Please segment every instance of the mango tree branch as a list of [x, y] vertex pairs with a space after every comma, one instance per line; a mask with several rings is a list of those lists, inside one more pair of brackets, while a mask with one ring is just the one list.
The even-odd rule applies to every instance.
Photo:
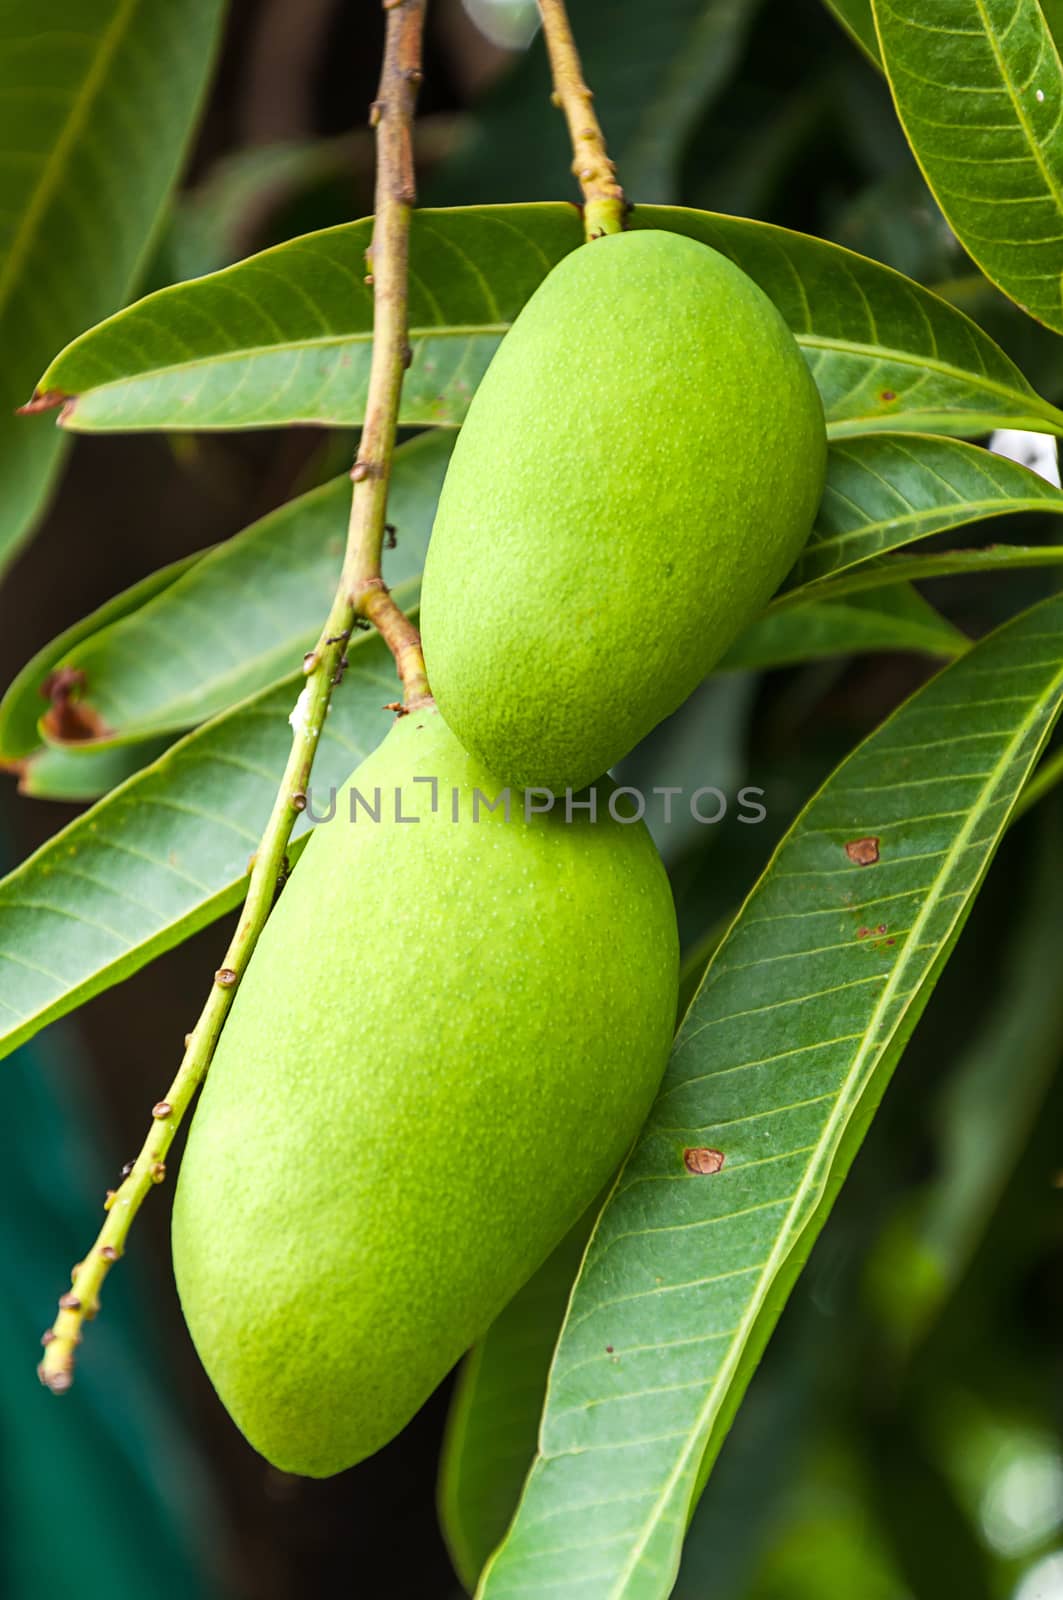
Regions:
[[407, 708], [423, 702], [428, 692], [417, 633], [392, 600], [379, 576], [387, 493], [407, 346], [406, 312], [407, 241], [413, 197], [411, 130], [420, 66], [425, 0], [385, 0], [387, 35], [380, 89], [371, 117], [377, 132], [377, 185], [373, 248], [374, 342], [365, 424], [355, 469], [348, 545], [338, 589], [317, 646], [304, 660], [306, 683], [292, 715], [293, 741], [281, 784], [253, 864], [247, 895], [239, 922], [168, 1093], [153, 1109], [151, 1127], [139, 1153], [105, 1201], [106, 1219], [88, 1255], [73, 1271], [71, 1289], [61, 1297], [55, 1323], [45, 1334], [39, 1378], [54, 1393], [64, 1393], [73, 1383], [75, 1357], [84, 1323], [98, 1312], [101, 1287], [112, 1264], [123, 1254], [129, 1229], [146, 1195], [165, 1178], [169, 1147], [206, 1074], [233, 997], [270, 912], [285, 866], [287, 845], [297, 816], [303, 810], [316, 746], [335, 684], [341, 679], [346, 646], [359, 615], [377, 625], [394, 653]]
[[581, 63], [563, 0], [538, 0], [554, 85], [553, 101], [565, 114], [574, 153], [572, 169], [580, 183], [584, 198], [584, 227], [587, 240], [622, 231], [626, 207], [623, 190], [617, 181], [614, 163], [609, 159], [603, 133], [593, 109], [593, 93], [584, 81]]

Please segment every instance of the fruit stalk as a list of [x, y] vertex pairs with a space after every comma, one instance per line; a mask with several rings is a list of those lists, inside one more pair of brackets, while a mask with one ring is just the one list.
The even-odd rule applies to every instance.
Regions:
[[394, 654], [407, 710], [425, 703], [428, 690], [417, 632], [391, 599], [379, 573], [387, 495], [400, 392], [408, 355], [406, 312], [407, 241], [413, 200], [412, 123], [420, 68], [425, 0], [383, 0], [387, 21], [385, 53], [378, 95], [370, 114], [377, 141], [376, 215], [373, 240], [374, 342], [364, 430], [352, 476], [354, 483], [347, 549], [339, 584], [317, 646], [304, 659], [306, 683], [292, 718], [292, 746], [270, 817], [252, 862], [248, 890], [239, 923], [167, 1094], [153, 1109], [151, 1127], [136, 1159], [123, 1171], [121, 1184], [105, 1198], [106, 1219], [85, 1259], [73, 1269], [71, 1289], [60, 1298], [56, 1321], [43, 1337], [45, 1350], [37, 1372], [43, 1384], [57, 1395], [70, 1389], [84, 1322], [96, 1315], [105, 1276], [123, 1253], [130, 1228], [147, 1194], [165, 1179], [169, 1148], [205, 1077], [235, 993], [269, 915], [285, 870], [287, 845], [296, 819], [304, 808], [316, 745], [335, 686], [342, 676], [345, 649], [359, 616], [377, 625]]
[[623, 230], [626, 205], [623, 189], [617, 181], [615, 165], [609, 158], [603, 133], [593, 108], [593, 93], [584, 80], [581, 62], [563, 0], [539, 0], [539, 9], [553, 77], [553, 103], [563, 111], [568, 127], [574, 154], [572, 169], [580, 184], [584, 199], [584, 229], [588, 241]]

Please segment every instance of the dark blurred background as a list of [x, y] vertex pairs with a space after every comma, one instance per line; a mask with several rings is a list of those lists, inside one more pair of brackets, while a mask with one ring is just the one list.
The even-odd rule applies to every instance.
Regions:
[[[678, 1594], [686, 1600], [1059, 1600], [1063, 1595], [1061, 1093], [1051, 1087], [1063, 1040], [1058, 974], [1063, 820], [1049, 801], [1014, 830], [752, 1389], [695, 1522]], [[449, 1597], [459, 1594], [435, 1520], [434, 1483], [445, 1392], [379, 1457], [327, 1483], [275, 1473], [244, 1444], [215, 1399], [186, 1338], [170, 1279], [166, 1193], [148, 1205], [89, 1339], [75, 1392], [57, 1402], [33, 1380], [34, 1345], [70, 1265], [96, 1229], [103, 1191], [140, 1144], [148, 1109], [169, 1079], [226, 935], [215, 926], [55, 1027], [4, 1068], [5, 1297], [0, 1300], [0, 1594], [12, 1600], [64, 1593], [214, 1600], [310, 1600], [330, 1594]], [[979, 284], [919, 179], [877, 74], [815, 0], [573, 0], [570, 8], [607, 135], [632, 200], [677, 202], [764, 218], [840, 241], [940, 288], [999, 337], [1052, 400], [1063, 394], [1061, 346]], [[141, 289], [210, 270], [264, 245], [371, 210], [372, 149], [365, 123], [384, 35], [376, 0], [237, 0], [187, 177]], [[3, 588], [0, 683], [54, 634], [156, 567], [224, 538], [349, 460], [352, 440], [296, 429], [284, 434], [77, 439], [50, 515]], [[713, 681], [631, 760], [672, 783], [691, 762], [726, 791], [748, 781], [767, 790], [770, 823], [671, 840], [669, 858], [688, 954], [732, 911], [799, 805], [853, 743], [934, 668], [922, 658], [878, 656]], [[424, 204], [574, 197], [560, 116], [552, 110], [532, 6], [507, 0], [432, 0], [417, 145]], [[955, 622], [977, 634], [1046, 589], [1043, 574], [936, 584], [928, 592]], [[76, 812], [19, 796], [8, 780], [0, 789], [0, 845], [13, 865]], [[987, 1136], [1020, 1068], [1024, 1089], [1007, 1150]], [[1035, 523], [1007, 537], [1041, 538]]]

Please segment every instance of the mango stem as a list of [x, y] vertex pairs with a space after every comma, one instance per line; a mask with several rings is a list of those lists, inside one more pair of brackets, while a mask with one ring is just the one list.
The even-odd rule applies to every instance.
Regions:
[[239, 922], [196, 1025], [187, 1037], [179, 1069], [165, 1096], [153, 1109], [151, 1126], [140, 1151], [104, 1200], [105, 1220], [88, 1254], [72, 1271], [72, 1288], [61, 1296], [56, 1320], [43, 1336], [44, 1354], [37, 1371], [41, 1381], [54, 1394], [66, 1393], [74, 1381], [75, 1358], [85, 1322], [98, 1312], [102, 1285], [113, 1263], [121, 1257], [133, 1222], [146, 1196], [165, 1179], [167, 1152], [208, 1071], [221, 1030], [286, 872], [288, 844], [296, 819], [304, 809], [315, 750], [335, 685], [342, 677], [345, 650], [359, 615], [378, 626], [395, 655], [407, 710], [427, 702], [428, 688], [417, 631], [392, 600], [379, 574], [386, 506], [401, 386], [408, 359], [406, 311], [409, 222], [414, 199], [411, 131], [416, 93], [421, 77], [421, 45], [426, 0], [382, 0], [386, 18], [386, 42], [380, 86], [370, 119], [377, 132], [376, 216], [373, 240], [374, 315], [373, 350], [364, 429], [352, 477], [354, 484], [347, 550], [340, 580], [318, 644], [304, 659], [305, 685], [292, 717], [293, 738], [283, 777], [259, 846], [249, 865], [250, 878]]
[[583, 211], [585, 235], [588, 241], [622, 231], [627, 207], [623, 190], [616, 178], [615, 166], [608, 156], [604, 135], [593, 108], [593, 93], [584, 80], [581, 62], [568, 17], [564, 0], [539, 0], [539, 9], [553, 77], [553, 103], [563, 111], [568, 127], [574, 155], [572, 170], [580, 184], [584, 199]]

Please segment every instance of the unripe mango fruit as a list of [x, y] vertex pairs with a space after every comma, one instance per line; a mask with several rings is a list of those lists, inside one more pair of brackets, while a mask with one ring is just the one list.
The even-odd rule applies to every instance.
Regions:
[[578, 789], [606, 770], [685, 699], [776, 589], [808, 536], [825, 481], [826, 439], [821, 400], [801, 352], [774, 304], [734, 263], [697, 240], [661, 231], [637, 231], [599, 239], [565, 256], [531, 297], [504, 339], [475, 395], [448, 467], [427, 557], [420, 622], [429, 677], [442, 712], [462, 742], [508, 783]]
[[[173, 1216], [173, 1264], [185, 1317], [205, 1368], [236, 1423], [259, 1451], [282, 1470], [325, 1477], [358, 1462], [392, 1438], [564, 1235], [619, 1163], [644, 1118], [665, 1065], [674, 1023], [678, 957], [674, 908], [663, 868], [643, 824], [612, 820], [606, 807], [611, 785], [599, 788], [597, 822], [584, 810], [525, 816], [515, 793], [509, 819], [475, 801], [475, 789], [494, 802], [502, 786], [459, 745], [436, 711], [403, 717], [338, 795], [335, 817], [315, 830], [262, 935], [224, 1028], [183, 1157]], [[380, 822], [349, 806], [351, 784], [371, 807], [379, 788]]]

